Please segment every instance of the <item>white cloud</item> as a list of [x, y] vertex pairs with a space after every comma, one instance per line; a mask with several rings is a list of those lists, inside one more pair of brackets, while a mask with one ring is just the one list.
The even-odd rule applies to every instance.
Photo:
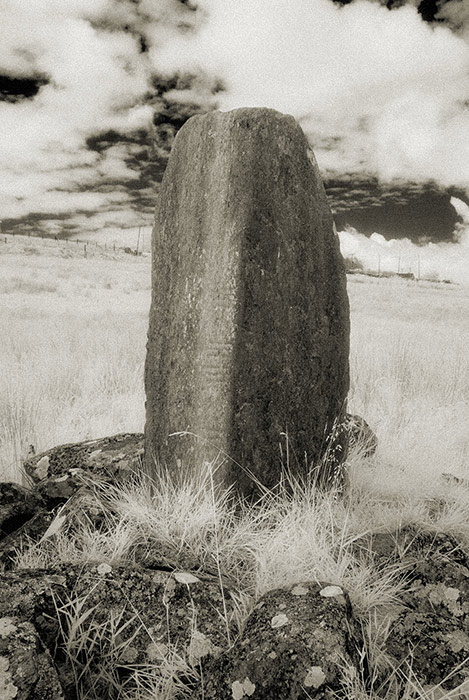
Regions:
[[469, 99], [469, 44], [465, 36], [456, 34], [444, 25], [431, 26], [424, 22], [414, 6], [408, 5], [390, 12], [380, 4], [359, 0], [340, 8], [329, 0], [244, 0], [228, 3], [223, 0], [198, 0], [206, 19], [196, 32], [179, 33], [169, 42], [154, 44], [151, 55], [154, 65], [170, 74], [178, 70], [220, 76], [227, 86], [227, 92], [217, 96], [223, 110], [244, 106], [269, 106], [299, 118], [305, 131], [310, 134], [322, 170], [366, 170], [386, 179], [396, 177], [423, 180], [433, 178], [443, 185], [469, 186], [469, 111], [464, 102]]
[[364, 268], [376, 272], [412, 272], [416, 277], [446, 280], [462, 284], [469, 284], [469, 206], [459, 198], [451, 197], [451, 204], [462, 221], [458, 222], [454, 233], [455, 243], [448, 242], [435, 244], [431, 243], [421, 246], [415, 244], [408, 239], [388, 239], [375, 232], [369, 238], [352, 228], [339, 232], [339, 236], [342, 254], [346, 257], [353, 257], [361, 263]]
[[[68, 208], [91, 209], [109, 201], [110, 196], [93, 192], [92, 187], [103, 179], [135, 179], [139, 175], [126, 164], [128, 150], [122, 146], [109, 149], [101, 156], [88, 150], [85, 142], [88, 137], [110, 129], [126, 132], [149, 127], [153, 110], [142, 102], [148, 89], [149, 68], [141, 54], [137, 37], [123, 31], [107, 31], [106, 24], [116, 25], [135, 18], [134, 4], [105, 0], [38, 0], [28, 4], [5, 0], [1, 7], [2, 42], [0, 46], [0, 71], [14, 77], [46, 76], [48, 82], [33, 99], [14, 103], [0, 103], [0, 120], [2, 127], [0, 157], [0, 216], [4, 218], [22, 216], [32, 212], [66, 212]], [[73, 192], [75, 188], [90, 187], [90, 192]], [[116, 193], [121, 202], [128, 198]]]
[[469, 5], [466, 0], [451, 0], [440, 7], [438, 18], [446, 21], [456, 30], [464, 34], [469, 38]]

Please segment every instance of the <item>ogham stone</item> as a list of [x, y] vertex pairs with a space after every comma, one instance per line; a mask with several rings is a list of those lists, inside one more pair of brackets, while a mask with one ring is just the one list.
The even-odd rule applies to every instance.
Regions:
[[255, 480], [270, 488], [279, 482], [283, 464], [302, 477], [321, 459], [334, 423], [344, 415], [348, 388], [349, 312], [344, 265], [325, 192], [314, 156], [297, 121], [274, 110], [255, 108], [193, 116], [178, 132], [158, 196], [152, 247], [152, 294], [145, 374], [146, 404], [145, 471], [154, 476], [162, 465], [176, 477], [213, 464], [215, 482], [223, 486], [234, 484], [246, 496], [257, 490]]

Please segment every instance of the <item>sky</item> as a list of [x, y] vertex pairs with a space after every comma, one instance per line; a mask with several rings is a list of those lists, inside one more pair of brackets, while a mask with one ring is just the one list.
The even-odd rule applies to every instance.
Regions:
[[342, 245], [347, 254], [409, 266], [411, 257], [453, 280], [469, 282], [469, 0], [165, 0], [0, 0], [0, 216], [3, 231], [98, 238], [110, 241], [134, 237], [139, 227], [150, 230], [157, 191], [175, 133], [190, 115], [212, 109], [265, 106], [295, 115], [305, 132], [318, 160]]

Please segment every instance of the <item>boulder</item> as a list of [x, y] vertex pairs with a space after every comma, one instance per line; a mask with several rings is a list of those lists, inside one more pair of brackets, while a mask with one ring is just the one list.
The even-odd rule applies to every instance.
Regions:
[[203, 661], [203, 694], [197, 697], [214, 700], [219, 698], [265, 700], [291, 700], [313, 698], [332, 700], [342, 690], [343, 670], [346, 665], [352, 675], [359, 673], [359, 651], [362, 646], [358, 628], [353, 617], [347, 593], [337, 586], [320, 583], [305, 582], [271, 591], [260, 598], [246, 623], [240, 642], [218, 658]]
[[[241, 109], [226, 113], [212, 112], [190, 118], [177, 134], [157, 200], [152, 255], [153, 282], [145, 375], [146, 398], [145, 469], [153, 477], [160, 467], [168, 468], [176, 480], [210, 463], [216, 484], [235, 487], [246, 496], [258, 492], [258, 483], [272, 488], [281, 479], [282, 463], [298, 474], [306, 477], [312, 464], [320, 463], [334, 424], [343, 414], [349, 383], [349, 311], [344, 264], [317, 164], [301, 129], [294, 118], [269, 109]], [[335, 467], [334, 463], [323, 466], [323, 473]], [[329, 473], [317, 481], [329, 482]]]
[[0, 541], [0, 562], [6, 570], [13, 568], [16, 560], [17, 554], [23, 547], [39, 541], [47, 530], [54, 518], [54, 513], [41, 507], [35, 514], [20, 527], [12, 532]]
[[[73, 477], [77, 469], [90, 474], [105, 477], [113, 481], [141, 471], [144, 444], [142, 434], [123, 433], [108, 437], [77, 443], [67, 444], [59, 446], [28, 459], [24, 464], [24, 469], [34, 484], [52, 478], [51, 484], [61, 484], [60, 479], [66, 477]], [[58, 497], [63, 501], [66, 494], [62, 494]], [[47, 492], [42, 487], [43, 495]]]
[[67, 581], [66, 577], [58, 571], [45, 569], [21, 570], [0, 573], [0, 617], [12, 616], [22, 621], [27, 621], [34, 625], [42, 641], [49, 650], [53, 651], [58, 637], [59, 627], [54, 600], [65, 597]]
[[0, 620], [0, 699], [5, 700], [63, 700], [63, 694], [57, 673], [49, 653], [42, 644], [33, 625], [11, 616], [2, 616]]
[[469, 559], [467, 551], [451, 536], [443, 533], [418, 531], [413, 527], [409, 526], [395, 532], [383, 532], [370, 535], [355, 543], [356, 552], [363, 557], [370, 557], [378, 567], [400, 562], [408, 584], [400, 598], [401, 605], [390, 616], [390, 626], [385, 645], [386, 653], [396, 667], [401, 664], [401, 670], [408, 664], [422, 686], [440, 685], [446, 693], [468, 681], [469, 674]]
[[[195, 668], [203, 657], [218, 655], [228, 644], [228, 639], [235, 635], [234, 606], [229, 589], [221, 590], [217, 579], [185, 571], [148, 571], [137, 565], [115, 566], [102, 562], [94, 564], [64, 564], [54, 570], [20, 571], [0, 574], [0, 615], [7, 613], [33, 624], [42, 640], [54, 654], [62, 686], [67, 698], [73, 698], [77, 675], [81, 677], [82, 690], [93, 693], [99, 688], [98, 698], [106, 695], [105, 683], [124, 683], [129, 689], [133, 683], [132, 675], [139, 668], [145, 673], [158, 675], [158, 669], [174, 660], [175, 654], [188, 659]], [[72, 657], [64, 653], [68, 642]]]
[[1, 540], [25, 524], [43, 505], [42, 499], [38, 495], [27, 488], [14, 483], [2, 482], [0, 485], [0, 540]]
[[44, 534], [56, 515], [58, 508], [65, 505], [65, 513], [78, 521], [85, 518], [99, 528], [102, 521], [103, 510], [95, 506], [88, 497], [96, 484], [116, 483], [141, 473], [143, 450], [143, 435], [125, 433], [90, 441], [61, 445], [38, 455], [33, 450], [23, 466], [33, 485], [32, 489], [13, 484], [0, 484], [0, 561], [6, 569], [10, 569], [14, 563], [16, 553], [26, 542], [37, 542]]

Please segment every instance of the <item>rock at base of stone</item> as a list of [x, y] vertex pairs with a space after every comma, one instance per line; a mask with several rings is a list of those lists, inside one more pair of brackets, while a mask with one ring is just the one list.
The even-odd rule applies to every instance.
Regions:
[[[130, 697], [134, 691], [138, 697], [139, 681], [144, 684], [152, 678], [156, 681], [177, 658], [187, 661], [187, 671], [191, 676], [191, 666], [197, 670], [202, 658], [219, 655], [228, 644], [229, 636], [234, 637], [236, 626], [235, 605], [228, 589], [221, 590], [219, 581], [187, 571], [146, 570], [135, 564], [115, 566], [103, 562], [91, 564], [63, 564], [55, 569], [0, 573], [0, 652], [1, 648], [1, 618], [6, 615], [16, 618], [36, 629], [42, 641], [54, 655], [62, 687], [67, 700], [76, 699], [76, 671], [84, 670], [80, 681], [83, 697], [114, 698], [113, 690], [122, 683]], [[70, 658], [64, 651], [70, 639], [65, 635], [71, 629], [78, 644], [82, 643], [79, 656]], [[36, 700], [49, 700], [48, 696], [41, 697], [31, 696]]]
[[29, 520], [43, 505], [41, 498], [30, 490], [20, 485], [8, 482], [0, 483], [0, 540], [17, 530]]
[[203, 666], [204, 687], [203, 696], [205, 700], [215, 700], [219, 698], [265, 700], [284, 698], [295, 700], [311, 698], [331, 700], [342, 690], [343, 668], [348, 667], [349, 672], [358, 674], [360, 639], [357, 625], [353, 618], [347, 594], [339, 586], [306, 582], [271, 591], [261, 597], [248, 619], [239, 643], [217, 659], [207, 661]]
[[378, 446], [378, 440], [375, 433], [361, 416], [347, 413], [343, 422], [343, 427], [348, 439], [348, 449], [356, 450], [359, 455], [363, 457], [370, 457], [374, 455]]
[[302, 130], [293, 118], [268, 109], [243, 109], [225, 113], [214, 112], [191, 118], [178, 133], [159, 193], [153, 234], [152, 295], [145, 375], [146, 396], [145, 467], [150, 476], [165, 465], [175, 477], [212, 465], [215, 482], [227, 487], [233, 484], [245, 495], [258, 491], [256, 480], [269, 488], [280, 482], [282, 463], [303, 476], [322, 459], [333, 424], [343, 416], [348, 388], [349, 312], [344, 265], [319, 171]]
[[408, 667], [409, 673], [422, 686], [440, 686], [450, 697], [455, 688], [466, 682], [469, 674], [468, 662], [469, 654], [469, 554], [450, 534], [418, 530], [410, 525], [396, 531], [372, 533], [354, 543], [354, 549], [357, 556], [371, 562], [376, 566], [385, 568], [397, 563], [401, 564], [408, 585], [400, 595], [401, 606], [391, 614], [389, 629], [385, 644], [385, 650], [392, 667], [399, 667], [403, 672]]
[[[25, 472], [34, 484], [52, 478], [60, 479], [80, 469], [88, 473], [118, 479], [130, 474], [141, 471], [144, 444], [142, 434], [123, 433], [103, 438], [62, 445], [32, 457], [24, 463]], [[71, 493], [67, 493], [63, 496], [57, 496], [62, 503]]]
[[0, 617], [0, 696], [2, 700], [63, 700], [63, 693], [58, 676], [49, 653], [43, 646], [33, 625], [29, 622], [22, 621], [12, 617]]

